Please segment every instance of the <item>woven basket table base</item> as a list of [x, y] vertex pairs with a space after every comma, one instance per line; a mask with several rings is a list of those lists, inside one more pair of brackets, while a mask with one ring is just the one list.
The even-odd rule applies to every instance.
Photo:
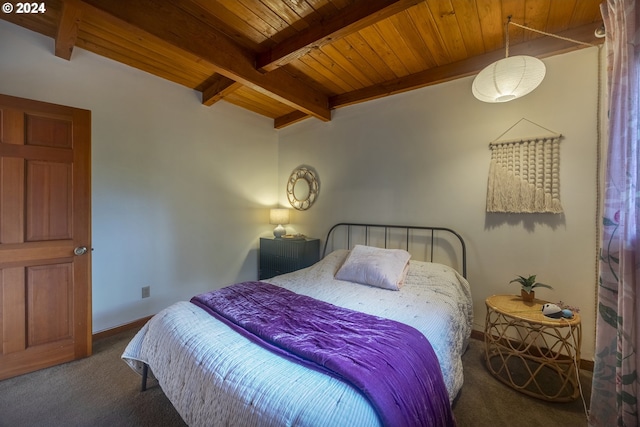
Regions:
[[507, 385], [525, 394], [548, 401], [565, 402], [576, 400], [580, 393], [577, 375], [577, 363], [580, 359], [581, 335], [581, 324], [579, 315], [575, 313], [573, 319], [551, 319], [541, 314], [541, 307], [546, 301], [536, 299], [532, 302], [526, 304], [519, 296], [509, 295], [494, 295], [486, 299], [487, 311], [485, 326], [485, 349], [486, 365], [491, 374]]

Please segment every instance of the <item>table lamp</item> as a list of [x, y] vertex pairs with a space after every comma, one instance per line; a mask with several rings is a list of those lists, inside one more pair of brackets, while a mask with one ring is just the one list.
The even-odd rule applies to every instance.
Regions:
[[283, 208], [279, 208], [275, 209], [270, 209], [270, 224], [274, 224], [278, 226], [273, 231], [275, 238], [281, 238], [286, 232], [286, 231], [282, 224], [289, 224], [290, 218], [289, 209]]

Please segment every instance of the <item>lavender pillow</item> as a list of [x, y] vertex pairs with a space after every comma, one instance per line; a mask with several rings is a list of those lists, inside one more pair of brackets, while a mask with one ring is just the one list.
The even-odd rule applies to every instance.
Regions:
[[407, 251], [399, 249], [385, 249], [368, 246], [356, 245], [350, 252], [347, 258], [335, 275], [335, 279], [354, 282], [391, 290], [398, 290], [403, 283], [407, 271], [409, 260], [411, 256]]

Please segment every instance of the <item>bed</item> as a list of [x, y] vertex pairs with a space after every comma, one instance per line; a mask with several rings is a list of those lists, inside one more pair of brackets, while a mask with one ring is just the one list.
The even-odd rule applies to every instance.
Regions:
[[[472, 300], [466, 276], [466, 253], [464, 241], [456, 231], [443, 228], [341, 223], [332, 227], [326, 237], [321, 260], [310, 267], [263, 281], [237, 284], [174, 304], [154, 316], [135, 336], [121, 357], [133, 369], [146, 379], [147, 372], [154, 377], [186, 423], [191, 426], [233, 425], [244, 426], [370, 426], [415, 424], [384, 411], [391, 409], [402, 415], [406, 412], [404, 399], [417, 399], [413, 406], [437, 408], [421, 423], [431, 425], [454, 425], [451, 418], [434, 424], [434, 418], [443, 419], [452, 415], [438, 415], [437, 399], [446, 401], [447, 411], [463, 384], [461, 355], [466, 348], [472, 325]], [[331, 365], [323, 353], [319, 361], [287, 353], [288, 342], [264, 342], [242, 329], [260, 321], [262, 328], [288, 324], [297, 316], [293, 300], [282, 300], [282, 307], [271, 306], [271, 301], [279, 301], [280, 295], [300, 302], [305, 319], [312, 309], [301, 304], [317, 304], [321, 310], [332, 310], [325, 320], [361, 318], [368, 325], [365, 333], [349, 331], [345, 355], [333, 349], [329, 353], [361, 370], [370, 368], [363, 352], [362, 360], [355, 360], [348, 345], [377, 332], [381, 341], [404, 329], [419, 336], [398, 336], [395, 352], [380, 356], [379, 349], [371, 350], [373, 364], [383, 359], [393, 370], [416, 369], [424, 355], [413, 355], [413, 340], [426, 339], [439, 371], [423, 392], [408, 391], [385, 408], [371, 391], [379, 384], [361, 383], [348, 372], [326, 371], [324, 365]], [[287, 320], [252, 312], [253, 307], [234, 308], [234, 315], [243, 316], [250, 325], [237, 325], [208, 302], [225, 308], [238, 295], [251, 301], [264, 291], [272, 316], [289, 315]], [[370, 264], [378, 264], [379, 254], [402, 258], [410, 256], [400, 274], [382, 278], [383, 284], [373, 283], [380, 275], [360, 281], [363, 264], [367, 274], [371, 271]], [[332, 328], [314, 320], [308, 322], [323, 336], [319, 339], [308, 332], [279, 334], [295, 344], [302, 337], [318, 340], [337, 338]], [[387, 373], [371, 375], [367, 381], [380, 381]], [[427, 375], [413, 373], [410, 377], [422, 383]], [[386, 283], [399, 285], [398, 290], [385, 289]], [[442, 381], [441, 392], [435, 385]], [[390, 394], [388, 390], [382, 394], [383, 399]]]

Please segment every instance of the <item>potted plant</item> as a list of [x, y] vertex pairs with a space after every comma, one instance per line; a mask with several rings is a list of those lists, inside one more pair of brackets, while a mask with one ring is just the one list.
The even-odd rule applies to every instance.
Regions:
[[536, 281], [536, 275], [532, 275], [528, 277], [520, 276], [515, 279], [511, 280], [510, 283], [516, 282], [521, 284], [521, 295], [524, 301], [531, 302], [535, 297], [535, 293], [533, 289], [537, 287], [544, 287], [549, 289], [553, 289], [552, 286], [541, 283]]

